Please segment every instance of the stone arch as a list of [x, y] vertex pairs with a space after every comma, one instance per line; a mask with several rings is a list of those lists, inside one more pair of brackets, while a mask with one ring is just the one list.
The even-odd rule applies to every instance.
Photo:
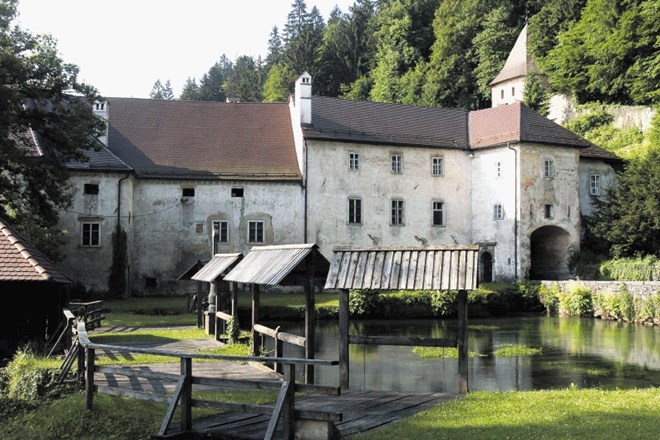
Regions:
[[534, 231], [531, 235], [530, 240], [531, 260], [529, 278], [534, 279], [556, 280], [569, 278], [570, 274], [568, 267], [568, 262], [571, 250], [571, 238], [569, 232], [557, 226], [544, 226]]
[[487, 283], [493, 281], [493, 257], [490, 251], [485, 251], [481, 253], [480, 260], [481, 265], [480, 270], [480, 281]]

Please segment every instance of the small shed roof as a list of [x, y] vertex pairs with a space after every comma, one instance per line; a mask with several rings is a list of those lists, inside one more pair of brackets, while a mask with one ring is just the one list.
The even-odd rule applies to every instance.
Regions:
[[0, 281], [29, 281], [54, 282], [64, 284], [70, 284], [71, 280], [65, 275], [46, 257], [39, 251], [30, 244], [9, 225], [0, 218]]
[[[326, 278], [330, 265], [328, 261], [320, 252], [316, 244], [296, 244], [292, 245], [266, 246], [253, 247], [241, 262], [225, 276], [224, 280], [243, 283], [265, 285], [301, 285], [303, 280], [307, 278], [309, 272], [313, 272], [315, 278]], [[313, 267], [309, 267], [310, 263]]]
[[194, 275], [207, 264], [210, 260], [203, 260], [199, 259], [194, 263], [180, 275], [177, 279], [177, 281], [191, 280], [193, 275]]
[[210, 262], [209, 262], [190, 278], [193, 280], [211, 282], [216, 280], [224, 274], [226, 275], [226, 273], [243, 259], [243, 255], [239, 253], [233, 253], [231, 254], [218, 254], [214, 255]]
[[340, 247], [333, 249], [333, 257], [325, 288], [336, 289], [416, 290], [475, 290], [477, 286], [479, 245], [465, 245], [461, 246], [390, 247], [360, 248]]

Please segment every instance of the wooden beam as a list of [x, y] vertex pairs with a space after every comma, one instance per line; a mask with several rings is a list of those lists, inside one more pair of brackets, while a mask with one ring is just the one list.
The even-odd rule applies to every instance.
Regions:
[[85, 408], [90, 411], [92, 410], [93, 406], [94, 384], [95, 360], [95, 350], [92, 348], [86, 348], [86, 379], [85, 383], [86, 385], [85, 392], [86, 390]]
[[183, 387], [180, 398], [180, 426], [182, 431], [186, 432], [192, 430], [192, 380], [191, 382], [192, 374], [192, 358], [181, 358], [180, 363], [180, 372], [183, 379]]
[[252, 300], [252, 314], [251, 318], [252, 320], [251, 324], [252, 340], [252, 356], [259, 356], [260, 354], [259, 344], [257, 338], [257, 333], [255, 327], [259, 320], [260, 296], [260, 286], [257, 284], [251, 284]]
[[342, 389], [349, 389], [349, 336], [348, 332], [349, 326], [349, 291], [345, 289], [341, 289], [339, 293], [339, 387]]
[[[308, 277], [304, 284], [305, 302], [305, 359], [313, 359], [315, 355], [315, 332], [316, 324], [315, 301], [313, 264], [313, 260], [311, 258], [308, 262], [308, 268], [312, 266], [311, 273], [309, 268], [308, 271]], [[304, 370], [305, 374], [305, 383], [310, 384], [314, 383], [314, 365], [306, 365]]]
[[467, 290], [460, 290], [457, 295], [458, 305], [458, 335], [457, 340], [458, 362], [458, 387], [459, 393], [464, 394], [468, 393], [468, 322], [467, 324], [468, 313], [467, 309], [468, 305], [467, 298]]

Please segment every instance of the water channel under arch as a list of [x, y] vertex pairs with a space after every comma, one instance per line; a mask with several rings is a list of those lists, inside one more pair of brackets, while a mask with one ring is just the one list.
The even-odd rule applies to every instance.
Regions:
[[[469, 321], [469, 350], [480, 355], [469, 359], [469, 386], [471, 391], [481, 390], [494, 391], [566, 388], [573, 384], [579, 387], [597, 387], [605, 389], [642, 387], [660, 387], [660, 328], [594, 319], [547, 317], [519, 317], [496, 319], [473, 319]], [[434, 391], [457, 392], [457, 359], [423, 359], [412, 353], [412, 347], [350, 345], [350, 388], [358, 389], [429, 392]], [[436, 338], [453, 337], [456, 333], [456, 320], [362, 320], [351, 322], [350, 334], [423, 336]], [[326, 359], [338, 359], [338, 321], [322, 321], [318, 323], [316, 357]], [[506, 344], [521, 344], [534, 348], [541, 348], [541, 354], [531, 356], [497, 357], [492, 352]], [[316, 384], [335, 386], [338, 384], [338, 369], [334, 367], [316, 367]], [[280, 322], [281, 331], [303, 335], [302, 323]], [[303, 357], [302, 349], [285, 345], [284, 356]]]

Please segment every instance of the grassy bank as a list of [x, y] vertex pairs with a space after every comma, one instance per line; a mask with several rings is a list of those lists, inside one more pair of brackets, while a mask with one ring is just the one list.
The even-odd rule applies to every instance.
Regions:
[[[408, 438], [441, 440], [446, 439], [584, 439], [589, 440], [654, 439], [660, 431], [660, 389], [605, 391], [591, 389], [571, 390], [496, 393], [476, 392], [456, 401], [444, 404], [400, 422], [355, 438], [362, 440], [383, 440]], [[166, 405], [102, 395], [95, 396], [95, 409], [90, 413], [84, 412], [84, 398], [80, 392], [57, 400], [23, 405], [0, 403], [1, 411], [0, 437], [7, 440], [32, 439], [68, 439], [95, 440], [101, 438], [118, 440], [147, 439], [157, 431], [166, 409]]]

